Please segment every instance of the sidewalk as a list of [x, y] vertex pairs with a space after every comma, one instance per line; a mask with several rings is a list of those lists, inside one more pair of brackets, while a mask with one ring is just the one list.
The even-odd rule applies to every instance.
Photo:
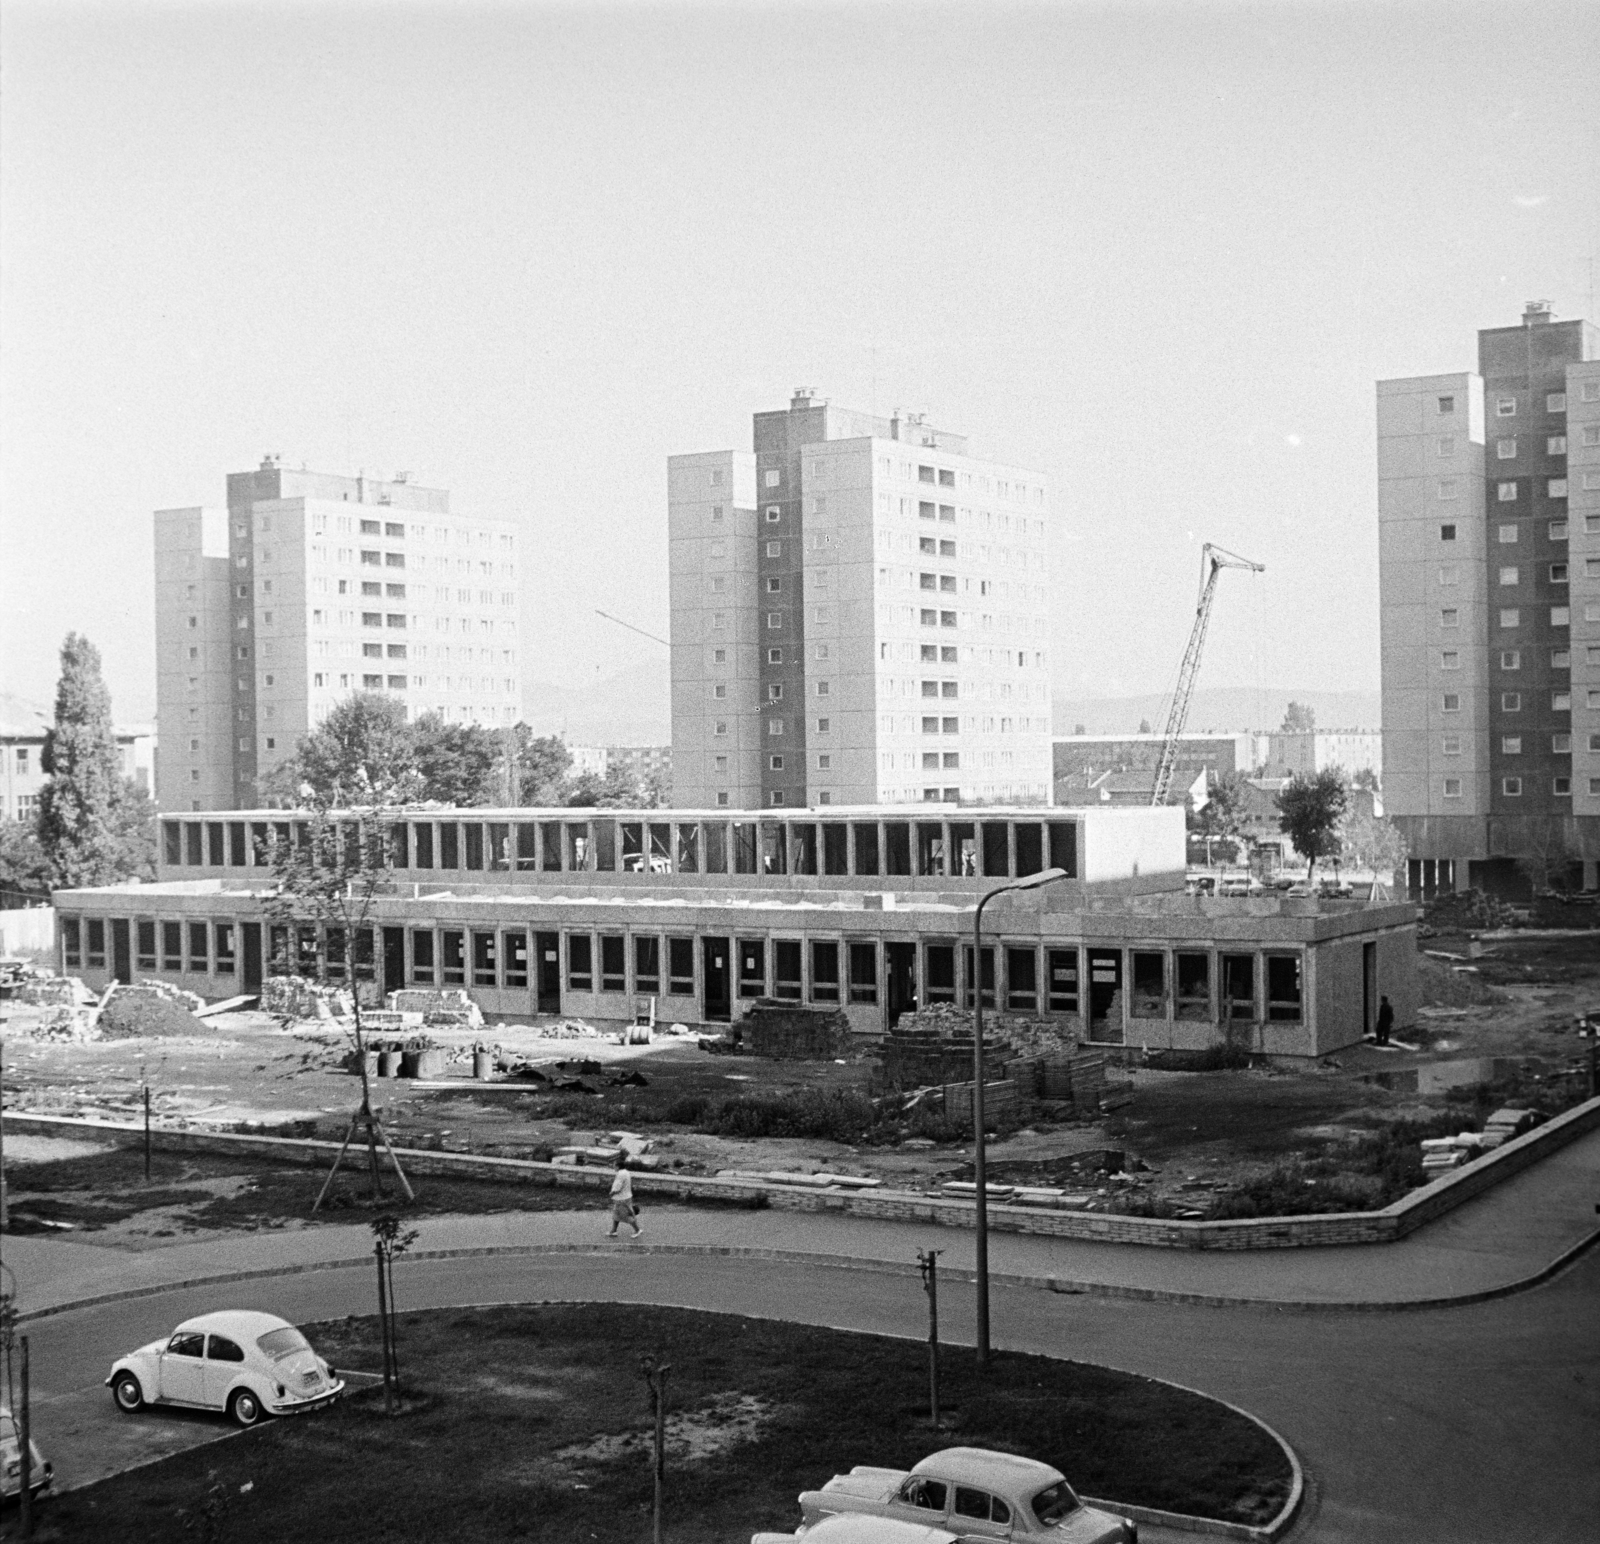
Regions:
[[[1396, 1244], [1249, 1252], [1172, 1250], [1004, 1233], [990, 1235], [990, 1269], [998, 1283], [1009, 1276], [1029, 1285], [1135, 1297], [1313, 1307], [1399, 1307], [1494, 1294], [1526, 1281], [1593, 1236], [1600, 1225], [1600, 1132], [1593, 1132]], [[606, 1248], [793, 1255], [857, 1266], [915, 1270], [918, 1249], [942, 1249], [941, 1269], [961, 1273], [973, 1269], [975, 1236], [970, 1230], [802, 1212], [705, 1210], [666, 1205], [646, 1207], [642, 1241], [605, 1240], [607, 1213], [599, 1203], [585, 1210], [421, 1219], [415, 1252]], [[136, 1251], [97, 1245], [90, 1234], [73, 1237], [6, 1236], [3, 1259], [18, 1281], [18, 1307], [25, 1313], [108, 1295], [148, 1290], [234, 1273], [273, 1273], [368, 1257], [372, 1236], [363, 1223], [353, 1223], [220, 1235]]]

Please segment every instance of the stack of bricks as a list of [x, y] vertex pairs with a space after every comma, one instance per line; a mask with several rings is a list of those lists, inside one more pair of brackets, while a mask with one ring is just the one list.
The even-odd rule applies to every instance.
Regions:
[[751, 1054], [777, 1059], [810, 1060], [832, 1060], [848, 1055], [852, 1041], [849, 1019], [842, 1011], [807, 1007], [760, 998], [752, 1005], [741, 1025]]
[[[971, 1078], [974, 1047], [971, 1011], [948, 1004], [934, 1004], [901, 1016], [879, 1045], [883, 1084], [898, 1089], [944, 1084]], [[1077, 1041], [1069, 1029], [1051, 1020], [1013, 1013], [985, 1013], [985, 1064], [992, 1071], [1003, 1074], [1016, 1058], [1061, 1056], [1074, 1050]]]

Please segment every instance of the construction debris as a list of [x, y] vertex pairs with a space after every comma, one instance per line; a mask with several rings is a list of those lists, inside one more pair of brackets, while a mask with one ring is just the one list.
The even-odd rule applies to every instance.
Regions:
[[349, 1017], [353, 1010], [349, 992], [343, 989], [322, 986], [301, 976], [270, 976], [265, 983], [260, 998], [261, 1011], [292, 1021], [327, 1020]]

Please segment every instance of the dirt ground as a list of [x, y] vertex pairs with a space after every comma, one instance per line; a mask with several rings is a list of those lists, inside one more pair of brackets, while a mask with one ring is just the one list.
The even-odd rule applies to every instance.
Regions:
[[[989, 1146], [994, 1182], [1062, 1185], [1091, 1207], [1208, 1216], [1218, 1197], [1303, 1161], [1319, 1164], [1313, 1175], [1361, 1174], [1360, 1142], [1388, 1129], [1471, 1129], [1498, 1102], [1563, 1102], [1580, 1092], [1589, 1043], [1573, 1035], [1574, 1015], [1600, 1005], [1600, 932], [1554, 937], [1432, 936], [1420, 961], [1425, 1007], [1388, 1049], [1365, 1044], [1308, 1067], [1188, 1072], [1111, 1068], [1112, 1111], [1094, 1120], [1044, 1120], [1000, 1134]], [[479, 1031], [431, 1032], [458, 1054], [441, 1086], [373, 1079], [374, 1102], [397, 1144], [532, 1157], [621, 1128], [647, 1134], [663, 1167], [703, 1175], [725, 1170], [830, 1170], [918, 1188], [970, 1176], [970, 1142], [910, 1138], [887, 1128], [854, 1145], [812, 1136], [731, 1137], [694, 1129], [693, 1102], [813, 1091], [862, 1095], [870, 1088], [871, 1061], [779, 1062], [708, 1053], [688, 1038], [629, 1048], [611, 1038], [545, 1039], [526, 1028], [492, 1024]], [[137, 1118], [147, 1082], [157, 1122], [341, 1137], [359, 1095], [359, 1081], [340, 1064], [350, 1042], [336, 1026], [283, 1025], [260, 1012], [229, 1012], [204, 1020], [201, 1034], [71, 1043], [29, 1038], [31, 1009], [9, 1003], [4, 1046], [5, 1105], [13, 1111]], [[169, 1175], [167, 1187], [200, 1192], [177, 1198], [153, 1186], [146, 1231], [159, 1231], [163, 1209], [235, 1226], [240, 1208], [225, 1202], [249, 1188], [242, 1166], [212, 1163]], [[470, 1051], [474, 1038], [497, 1043], [503, 1060], [536, 1065], [542, 1081], [471, 1084]], [[275, 1209], [264, 1193], [258, 1211], [267, 1218]], [[7, 1166], [22, 1158], [8, 1138]]]

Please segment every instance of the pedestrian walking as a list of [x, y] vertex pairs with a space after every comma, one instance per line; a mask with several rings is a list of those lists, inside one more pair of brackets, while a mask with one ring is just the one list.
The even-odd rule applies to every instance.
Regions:
[[627, 1222], [632, 1228], [632, 1237], [637, 1238], [642, 1232], [637, 1219], [638, 1214], [633, 1199], [630, 1172], [620, 1167], [610, 1188], [611, 1222], [608, 1237], [616, 1237], [619, 1222]]
[[1379, 1045], [1389, 1045], [1394, 1018], [1394, 1013], [1386, 995], [1380, 998], [1380, 1006], [1377, 1017], [1375, 1031], [1375, 1042]]

